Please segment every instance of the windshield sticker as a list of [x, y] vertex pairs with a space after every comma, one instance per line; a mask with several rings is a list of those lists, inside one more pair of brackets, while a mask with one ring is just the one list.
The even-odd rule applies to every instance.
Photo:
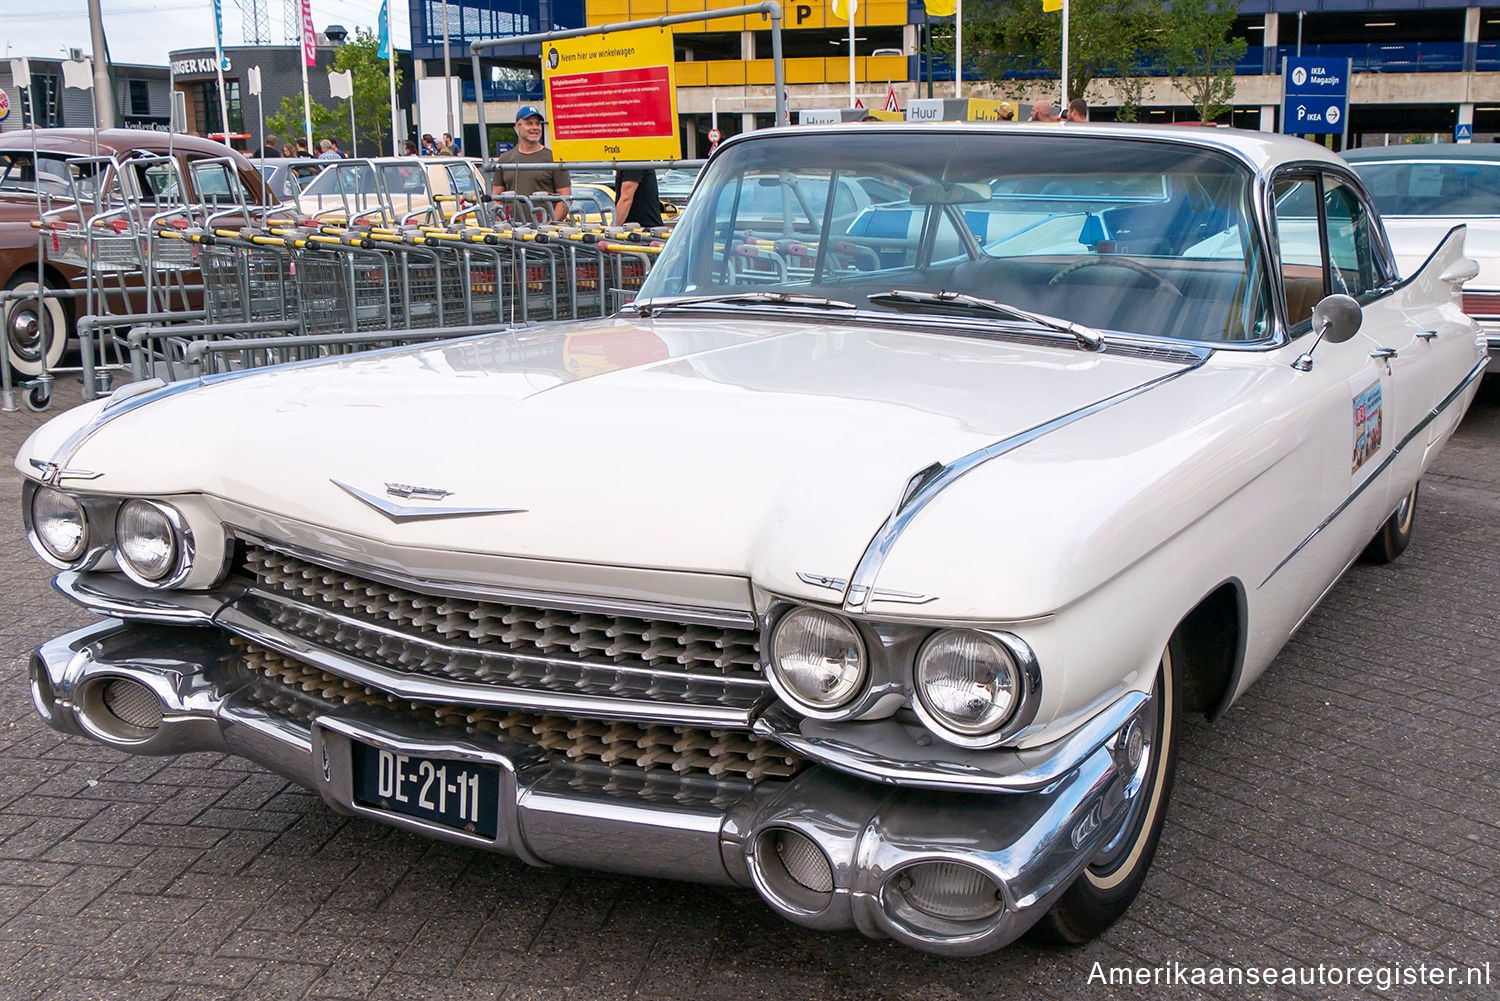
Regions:
[[1353, 446], [1351, 474], [1358, 471], [1365, 462], [1379, 451], [1382, 438], [1382, 396], [1381, 383], [1377, 381], [1355, 396], [1353, 400]]

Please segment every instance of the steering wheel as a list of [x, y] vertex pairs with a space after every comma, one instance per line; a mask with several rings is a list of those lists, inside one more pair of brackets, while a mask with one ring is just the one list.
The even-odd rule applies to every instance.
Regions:
[[1155, 283], [1155, 287], [1168, 291], [1181, 298], [1184, 294], [1178, 286], [1158, 271], [1132, 258], [1109, 256], [1093, 256], [1083, 258], [1063, 267], [1050, 278], [1048, 284], [1055, 285], [1071, 274], [1090, 267], [1113, 267], [1132, 271], [1150, 278]]

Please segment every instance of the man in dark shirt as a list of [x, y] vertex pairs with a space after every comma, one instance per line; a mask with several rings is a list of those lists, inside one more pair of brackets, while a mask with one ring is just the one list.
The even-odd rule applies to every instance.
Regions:
[[662, 226], [661, 206], [655, 171], [651, 169], [627, 170], [616, 171], [614, 190], [616, 202], [615, 225], [635, 224], [647, 229]]

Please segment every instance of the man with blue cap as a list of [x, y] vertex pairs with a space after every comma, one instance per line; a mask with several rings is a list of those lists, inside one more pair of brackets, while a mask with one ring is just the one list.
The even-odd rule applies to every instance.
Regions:
[[[556, 221], [561, 222], [567, 217], [567, 198], [571, 193], [571, 179], [567, 170], [559, 167], [545, 170], [505, 170], [503, 166], [494, 174], [492, 189], [495, 194], [509, 192], [528, 197], [538, 193], [559, 195], [564, 199], [553, 204], [553, 214]], [[542, 141], [546, 119], [538, 108], [525, 104], [517, 110], [515, 122], [518, 144], [498, 157], [500, 164], [531, 163], [555, 163], [555, 155]]]

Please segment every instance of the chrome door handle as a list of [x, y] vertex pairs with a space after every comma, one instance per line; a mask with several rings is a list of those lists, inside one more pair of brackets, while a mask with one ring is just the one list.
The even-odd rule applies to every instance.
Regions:
[[1380, 347], [1369, 352], [1370, 357], [1378, 361], [1384, 361], [1388, 376], [1392, 374], [1390, 362], [1397, 357], [1398, 353], [1396, 349], [1387, 347]]
[[1425, 330], [1417, 332], [1416, 337], [1430, 343], [1433, 340], [1438, 336], [1438, 332], [1434, 330]]

